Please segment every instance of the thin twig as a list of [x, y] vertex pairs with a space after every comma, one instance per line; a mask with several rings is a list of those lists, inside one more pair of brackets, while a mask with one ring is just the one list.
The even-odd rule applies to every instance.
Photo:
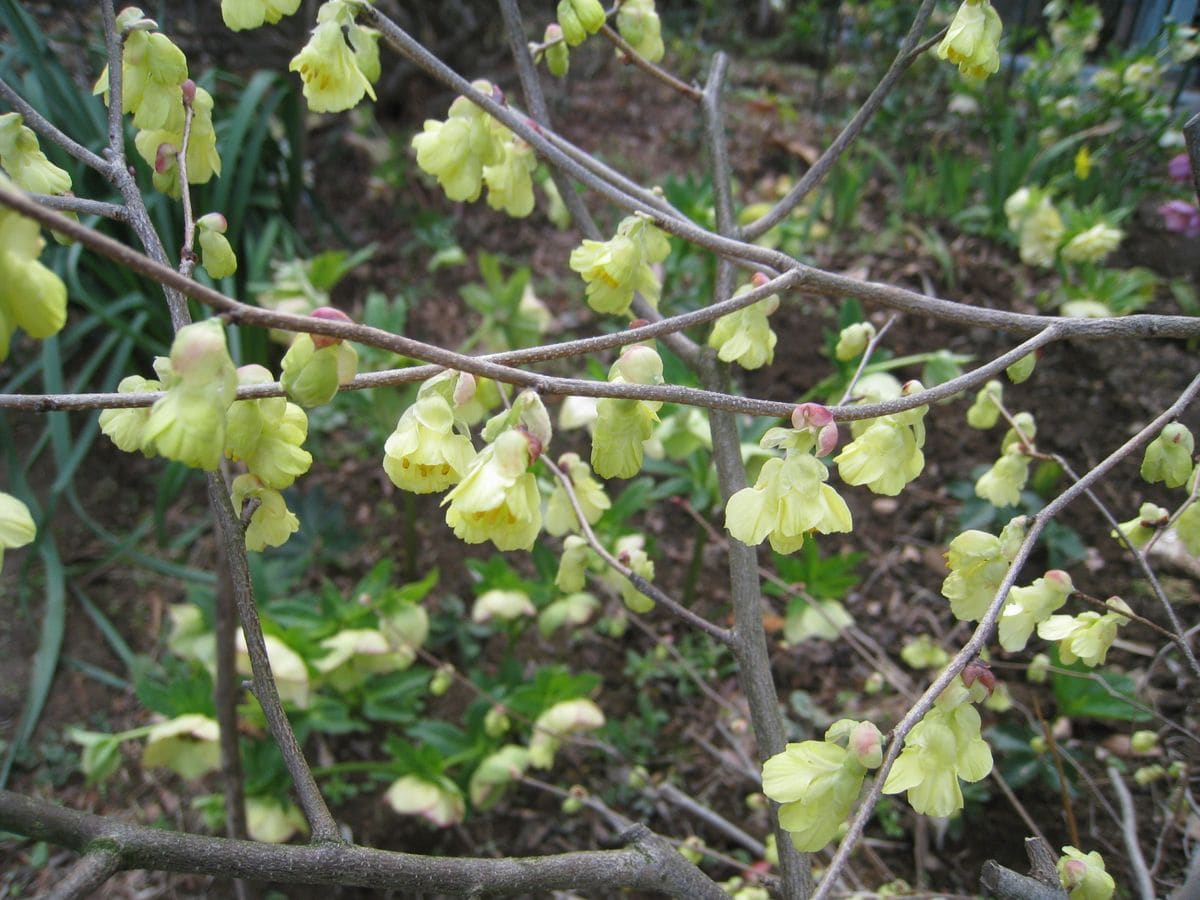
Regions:
[[917, 12], [912, 26], [901, 42], [897, 55], [886, 73], [842, 131], [788, 194], [766, 213], [743, 229], [742, 236], [753, 241], [784, 219], [807, 195], [821, 183], [835, 164], [864, 129], [905, 71], [921, 54], [925, 45], [918, 47], [917, 42], [934, 7], [934, 0], [924, 0]]
[[339, 828], [321, 794], [283, 707], [274, 678], [256, 606], [246, 555], [245, 538], [223, 479], [218, 473], [208, 473], [208, 497], [218, 523], [219, 537], [222, 542], [253, 673], [253, 690], [267, 720], [268, 726], [284, 760], [311, 830], [312, 842], [320, 844], [343, 844]]
[[707, 634], [722, 644], [731, 645], [732, 635], [728, 630], [714, 624], [688, 609], [614, 557], [598, 539], [585, 516], [569, 476], [548, 458], [543, 457], [542, 461], [558, 479], [566, 494], [579, 525], [581, 536], [586, 540], [593, 551], [613, 570], [629, 581], [639, 592], [646, 595], [678, 618]]
[[1059, 784], [1060, 800], [1070, 842], [1074, 846], [1080, 846], [1079, 830], [1070, 794], [1070, 788], [1065, 775], [1061, 754], [1052, 728], [1042, 713], [1038, 696], [1033, 694], [1034, 713], [1051, 756]]
[[703, 92], [695, 86], [682, 81], [660, 66], [649, 61], [630, 44], [614, 29], [606, 24], [600, 31], [623, 55], [627, 60], [673, 90], [698, 103], [703, 98]]
[[29, 194], [32, 199], [47, 208], [62, 212], [71, 212], [82, 215], [94, 215], [122, 222], [128, 218], [126, 208], [118, 204], [76, 197], [69, 194], [59, 195], [37, 194]]
[[886, 333], [890, 329], [897, 319], [897, 315], [892, 315], [878, 331], [869, 340], [863, 352], [857, 368], [848, 383], [838, 404], [843, 407], [852, 398], [854, 389], [866, 368], [872, 355], [882, 340]]

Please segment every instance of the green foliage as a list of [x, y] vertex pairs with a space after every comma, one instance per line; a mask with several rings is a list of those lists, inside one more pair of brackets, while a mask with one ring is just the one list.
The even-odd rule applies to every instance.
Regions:
[[1079, 661], [1069, 666], [1062, 665], [1057, 656], [1057, 648], [1055, 646], [1053, 658], [1057, 667], [1064, 671], [1053, 671], [1051, 678], [1059, 713], [1069, 718], [1087, 718], [1133, 722], [1151, 721], [1153, 716], [1140, 702], [1135, 705], [1136, 685], [1132, 678], [1122, 673], [1109, 670], [1094, 671]]

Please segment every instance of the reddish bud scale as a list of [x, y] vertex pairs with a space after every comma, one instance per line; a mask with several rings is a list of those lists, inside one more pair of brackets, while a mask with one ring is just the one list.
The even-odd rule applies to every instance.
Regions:
[[755, 272], [751, 279], [751, 284], [756, 288], [760, 288], [769, 283], [770, 279], [764, 272]]
[[993, 693], [997, 680], [994, 672], [982, 661], [977, 659], [968, 664], [962, 671], [961, 676], [964, 685], [969, 688], [977, 681], [983, 685], [988, 692], [989, 696]]
[[541, 440], [530, 432], [523, 426], [518, 425], [515, 429], [525, 437], [529, 445], [530, 459], [530, 464], [536, 461], [541, 455], [544, 449]]
[[[311, 317], [324, 320], [352, 323], [352, 319], [342, 311], [332, 307], [320, 307], [312, 311]], [[319, 349], [341, 343], [341, 338], [329, 335], [313, 334], [312, 338], [314, 346]]]
[[157, 147], [154, 166], [156, 174], [163, 174], [171, 169], [175, 164], [178, 151], [171, 143], [162, 143]]
[[181, 88], [184, 104], [190, 106], [195, 99], [197, 86], [193, 80], [189, 78], [182, 82]]
[[647, 325], [651, 324], [650, 321], [642, 318], [638, 318], [632, 320], [629, 324], [628, 329], [634, 329], [647, 326]]

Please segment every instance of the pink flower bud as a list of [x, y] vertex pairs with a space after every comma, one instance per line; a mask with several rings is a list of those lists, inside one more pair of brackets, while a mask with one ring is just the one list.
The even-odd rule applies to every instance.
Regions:
[[836, 423], [831, 422], [822, 427], [818, 433], [817, 442], [817, 455], [822, 457], [831, 454], [837, 446], [840, 434]]
[[[333, 307], [318, 307], [310, 315], [314, 318], [330, 321], [349, 322], [353, 321], [347, 314]], [[341, 339], [333, 336], [313, 333], [312, 338], [314, 346], [319, 349], [340, 343]]]
[[760, 288], [769, 283], [770, 279], [764, 272], [755, 272], [751, 279], [751, 284], [756, 288]]
[[154, 166], [156, 173], [163, 174], [170, 170], [176, 163], [176, 159], [178, 152], [177, 148], [169, 143], [162, 143], [157, 147]]
[[1083, 883], [1088, 868], [1085, 861], [1078, 859], [1070, 859], [1061, 863], [1061, 870], [1062, 882], [1067, 889], [1071, 890]]
[[792, 414], [792, 423], [794, 428], [799, 429], [813, 428], [818, 429], [833, 423], [833, 417], [829, 410], [821, 404], [811, 403], [805, 403], [797, 406]]
[[475, 396], [477, 386], [475, 377], [469, 373], [460, 373], [453, 392], [453, 401], [455, 405], [460, 407], [465, 405], [473, 400]]
[[185, 105], [190, 106], [195, 99], [197, 86], [193, 80], [189, 78], [182, 82], [181, 87], [182, 94]]
[[197, 228], [215, 232], [219, 234], [224, 234], [227, 229], [227, 220], [220, 212], [212, 212], [205, 215], [196, 220], [196, 224]]

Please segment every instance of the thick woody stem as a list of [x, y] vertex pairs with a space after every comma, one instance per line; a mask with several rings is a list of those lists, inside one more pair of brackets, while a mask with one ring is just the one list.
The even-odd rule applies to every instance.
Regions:
[[524, 858], [443, 858], [370, 849], [343, 844], [277, 845], [193, 835], [137, 825], [68, 809], [8, 791], [0, 791], [0, 828], [79, 850], [102, 843], [120, 855], [121, 869], [140, 868], [302, 884], [372, 887], [410, 895], [431, 894], [477, 897], [487, 894], [547, 894], [556, 890], [594, 891], [603, 894], [621, 887], [661, 893], [688, 900], [727, 900], [727, 895], [664, 840], [637, 826], [624, 835], [625, 849], [579, 852]]

